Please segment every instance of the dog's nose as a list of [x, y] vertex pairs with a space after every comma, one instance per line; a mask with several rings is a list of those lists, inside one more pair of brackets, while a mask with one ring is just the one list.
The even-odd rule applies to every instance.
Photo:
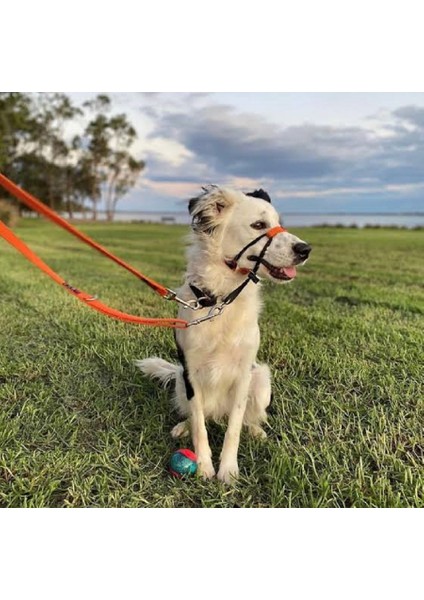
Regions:
[[312, 248], [309, 244], [303, 243], [298, 243], [294, 245], [293, 246], [293, 250], [294, 252], [300, 259], [305, 260], [307, 259], [312, 249]]

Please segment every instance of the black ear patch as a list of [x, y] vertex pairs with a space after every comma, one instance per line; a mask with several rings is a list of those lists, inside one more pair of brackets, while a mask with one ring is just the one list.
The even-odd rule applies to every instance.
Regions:
[[200, 201], [200, 197], [196, 197], [189, 200], [189, 213], [192, 214], [193, 214], [194, 211], [198, 202]]
[[262, 199], [270, 203], [271, 203], [271, 199], [268, 193], [261, 188], [261, 189], [255, 191], [250, 193], [246, 193], [245, 195], [257, 198]]
[[202, 186], [203, 193], [199, 196], [193, 198], [189, 200], [189, 212], [191, 215], [196, 212], [197, 208], [197, 205], [204, 199], [207, 194], [211, 192], [215, 189], [217, 188], [217, 186], [213, 184], [207, 184], [209, 185]]
[[205, 198], [207, 195], [207, 191], [202, 195], [189, 200], [189, 212], [192, 216], [192, 227], [195, 232], [210, 235], [216, 230], [215, 214], [215, 210], [218, 214], [222, 210], [222, 206], [214, 203], [205, 203]]

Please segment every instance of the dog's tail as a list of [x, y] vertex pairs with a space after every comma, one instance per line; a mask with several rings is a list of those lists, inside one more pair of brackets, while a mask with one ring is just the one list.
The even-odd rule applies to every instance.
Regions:
[[178, 364], [174, 364], [157, 357], [152, 357], [140, 360], [136, 360], [134, 364], [146, 375], [151, 378], [159, 380], [159, 381], [163, 387], [167, 387], [171, 381], [175, 380], [179, 374], [183, 372], [183, 367]]

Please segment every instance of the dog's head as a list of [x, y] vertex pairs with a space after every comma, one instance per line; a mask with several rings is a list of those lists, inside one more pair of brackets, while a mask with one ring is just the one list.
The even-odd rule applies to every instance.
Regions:
[[[263, 189], [246, 194], [236, 191], [215, 186], [207, 186], [201, 195], [189, 201], [189, 211], [192, 216], [192, 228], [196, 235], [216, 253], [218, 258], [229, 264], [242, 249], [263, 234], [279, 225], [279, 216], [272, 204], [269, 196]], [[296, 266], [305, 263], [312, 248], [308, 244], [294, 235], [284, 231], [274, 236], [265, 254], [261, 259], [258, 275], [279, 283], [291, 281], [296, 275]], [[245, 251], [237, 262], [237, 270], [252, 269], [268, 240], [265, 235]]]

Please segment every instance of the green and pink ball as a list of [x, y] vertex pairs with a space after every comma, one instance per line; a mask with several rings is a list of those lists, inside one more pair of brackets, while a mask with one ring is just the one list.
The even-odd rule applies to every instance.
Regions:
[[180, 478], [184, 476], [190, 476], [195, 474], [197, 470], [197, 458], [194, 452], [188, 449], [180, 449], [172, 454], [169, 464], [169, 471], [171, 475], [175, 477]]

